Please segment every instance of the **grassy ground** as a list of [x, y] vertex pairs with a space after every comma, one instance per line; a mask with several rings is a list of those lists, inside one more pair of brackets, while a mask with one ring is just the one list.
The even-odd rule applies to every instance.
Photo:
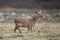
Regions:
[[36, 23], [36, 24], [34, 28], [35, 32], [28, 32], [27, 28], [21, 28], [22, 34], [21, 34], [17, 31], [15, 34], [13, 31], [14, 27], [14, 23], [0, 23], [0, 40], [60, 40], [60, 23], [55, 22], [57, 23], [49, 22], [42, 22], [40, 23]]

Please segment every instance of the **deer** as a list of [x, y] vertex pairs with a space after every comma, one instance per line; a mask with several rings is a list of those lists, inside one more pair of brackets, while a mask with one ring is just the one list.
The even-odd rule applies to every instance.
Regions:
[[36, 11], [34, 16], [31, 18], [22, 17], [16, 18], [14, 20], [15, 25], [14, 32], [15, 34], [16, 30], [20, 31], [18, 32], [21, 33], [20, 27], [24, 27], [28, 28], [28, 32], [30, 29], [32, 32], [32, 27], [34, 27], [37, 21], [41, 16], [42, 18], [41, 14], [41, 10], [38, 12]]

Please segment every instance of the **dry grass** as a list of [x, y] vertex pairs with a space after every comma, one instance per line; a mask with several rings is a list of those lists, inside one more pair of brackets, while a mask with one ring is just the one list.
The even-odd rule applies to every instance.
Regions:
[[34, 28], [35, 32], [29, 32], [28, 33], [27, 28], [21, 28], [22, 34], [21, 34], [17, 31], [15, 34], [13, 31], [14, 27], [14, 23], [0, 23], [0, 40], [60, 40], [60, 23], [56, 23], [48, 22], [40, 22], [42, 23], [37, 23]]

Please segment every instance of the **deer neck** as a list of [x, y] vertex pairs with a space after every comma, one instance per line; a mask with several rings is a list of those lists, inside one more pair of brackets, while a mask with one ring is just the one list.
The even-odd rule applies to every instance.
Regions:
[[35, 24], [36, 22], [39, 18], [37, 14], [34, 18], [33, 16], [33, 20]]

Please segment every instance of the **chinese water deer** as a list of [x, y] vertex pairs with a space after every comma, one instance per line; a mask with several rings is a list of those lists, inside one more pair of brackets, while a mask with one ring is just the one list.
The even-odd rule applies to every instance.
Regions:
[[32, 27], [34, 27], [34, 25], [35, 25], [37, 20], [41, 17], [42, 17], [41, 14], [40, 16], [41, 10], [39, 14], [39, 12], [35, 12], [35, 15], [31, 18], [22, 17], [14, 19], [15, 27], [14, 31], [15, 33], [17, 29], [21, 34], [21, 32], [19, 28], [22, 27], [27, 27], [29, 32], [30, 29], [32, 32]]

